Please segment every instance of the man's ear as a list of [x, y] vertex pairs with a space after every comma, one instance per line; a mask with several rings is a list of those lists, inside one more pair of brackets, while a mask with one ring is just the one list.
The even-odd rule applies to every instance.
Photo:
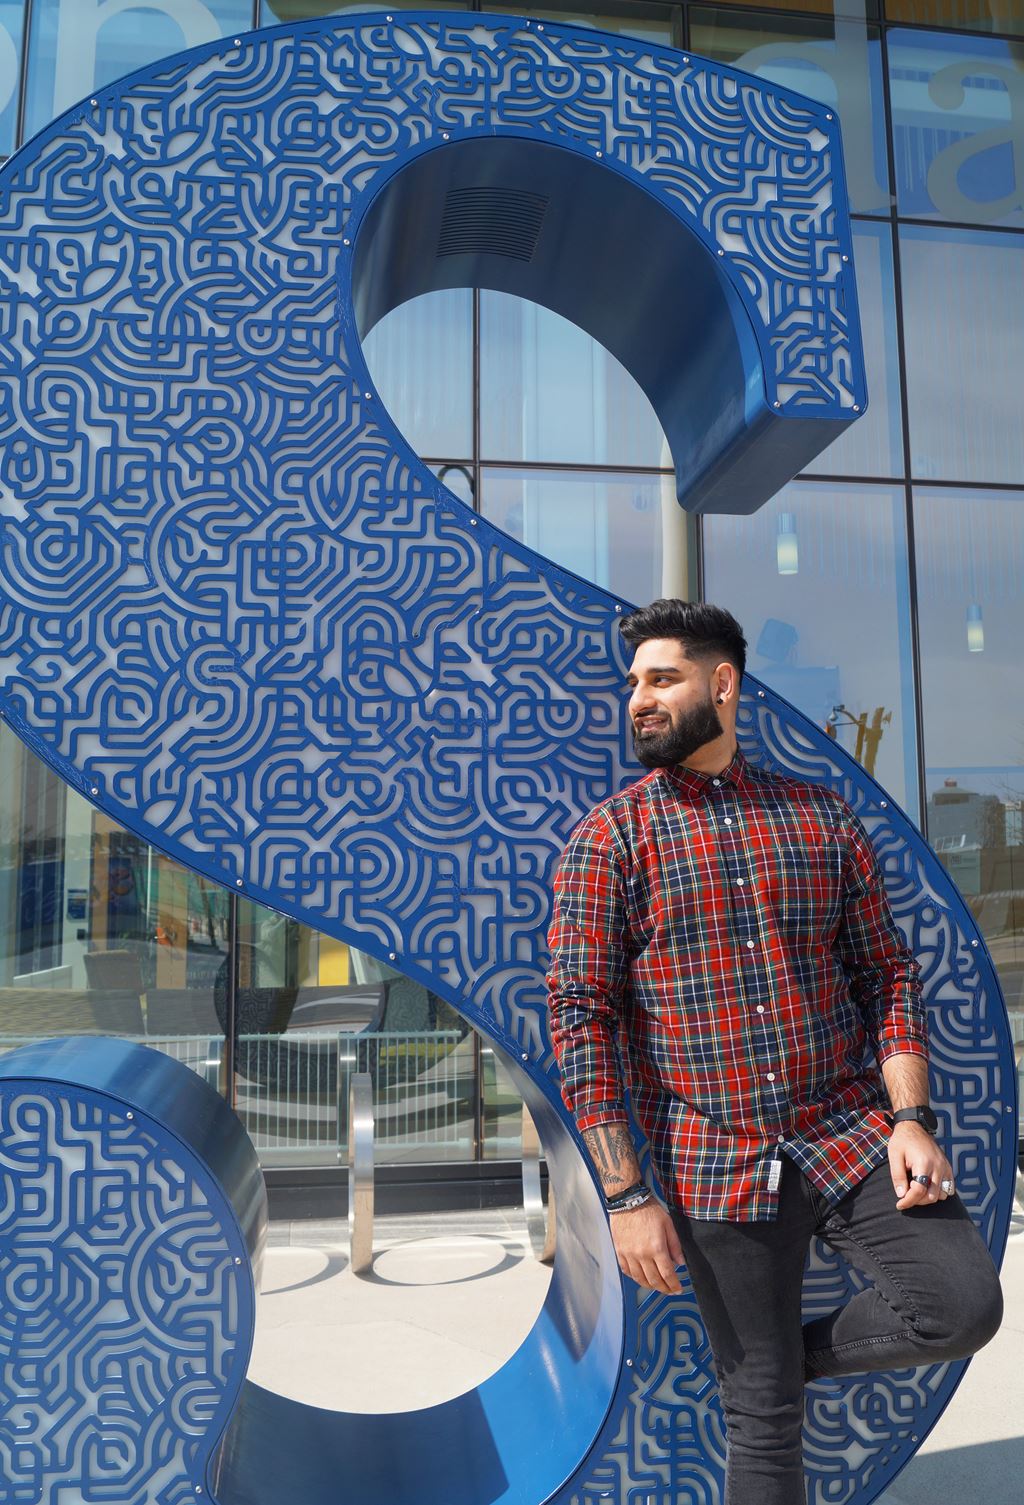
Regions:
[[738, 672], [732, 663], [724, 662], [717, 665], [712, 676], [713, 686], [713, 697], [717, 705], [725, 704], [728, 700], [735, 700], [738, 695]]

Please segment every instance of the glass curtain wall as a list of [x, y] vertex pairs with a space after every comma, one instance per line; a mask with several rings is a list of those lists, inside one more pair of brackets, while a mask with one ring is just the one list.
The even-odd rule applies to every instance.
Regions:
[[869, 413], [754, 519], [705, 519], [703, 568], [707, 591], [749, 622], [756, 671], [854, 751], [920, 824], [964, 893], [989, 943], [1024, 1056], [1024, 1012], [1020, 958], [1024, 940], [1024, 889], [1020, 889], [1022, 746], [1015, 644], [1020, 630], [1024, 459], [1021, 391], [1024, 359], [1024, 11], [1016, 0], [820, 0], [782, 5], [690, 7], [689, 46], [833, 103], [841, 117], [855, 231], [855, 259], [867, 355]]
[[[685, 47], [805, 92], [835, 107], [842, 121], [870, 394], [868, 414], [755, 517], [688, 519], [675, 502], [670, 457], [656, 419], [630, 375], [580, 331], [548, 311], [503, 295], [462, 289], [422, 298], [390, 313], [363, 342], [375, 384], [406, 438], [460, 498], [537, 551], [629, 600], [703, 592], [733, 608], [748, 630], [754, 670], [858, 755], [924, 829], [971, 904], [991, 945], [1024, 1051], [1024, 860], [1024, 747], [1013, 649], [1020, 640], [1024, 461], [1024, 8], [1015, 0], [762, 0], [762, 4], [610, 0], [584, 9], [549, 7], [530, 13]], [[332, 1163], [345, 1136], [345, 1085], [353, 1069], [374, 1073], [383, 1159], [471, 1159], [516, 1152], [520, 1106], [493, 1053], [436, 996], [362, 953], [226, 894], [180, 869], [97, 814], [0, 728], [7, 777], [0, 799], [2, 942], [0, 949], [0, 1034], [6, 1040], [92, 1030], [140, 1037], [178, 1054], [234, 1095], [267, 1164]], [[94, 87], [167, 54], [256, 26], [368, 9], [302, 0], [0, 0], [0, 154], [9, 151]], [[523, 11], [521, 6], [438, 4], [434, 8]]]

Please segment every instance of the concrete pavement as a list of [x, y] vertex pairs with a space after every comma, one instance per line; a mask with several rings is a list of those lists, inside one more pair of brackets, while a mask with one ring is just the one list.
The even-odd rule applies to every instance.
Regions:
[[419, 1215], [414, 1218], [377, 1218], [373, 1273], [359, 1278], [349, 1269], [347, 1222], [274, 1224], [264, 1264], [263, 1289], [257, 1312], [257, 1333], [248, 1377], [291, 1398], [334, 1409], [370, 1412], [410, 1410], [440, 1402], [477, 1386], [515, 1351], [539, 1314], [550, 1282], [550, 1270], [533, 1259], [521, 1209]]
[[[267, 1254], [250, 1377], [270, 1389], [327, 1408], [370, 1412], [415, 1409], [465, 1392], [499, 1368], [529, 1330], [543, 1302], [551, 1272], [532, 1257], [521, 1209], [377, 1219], [373, 1274], [356, 1278], [347, 1265], [347, 1226], [341, 1222], [274, 1224]], [[973, 1361], [952, 1401], [907, 1468], [876, 1505], [1017, 1505], [1024, 1492], [1024, 1215], [1016, 1215], [1003, 1271], [1006, 1314], [1001, 1332]]]

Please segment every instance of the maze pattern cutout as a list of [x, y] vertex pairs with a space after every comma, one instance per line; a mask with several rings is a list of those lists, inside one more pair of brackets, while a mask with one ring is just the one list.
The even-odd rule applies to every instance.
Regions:
[[[543, 948], [553, 862], [580, 814], [632, 775], [621, 711], [617, 603], [508, 539], [459, 504], [409, 451], [375, 396], [360, 352], [351, 305], [348, 234], [382, 173], [443, 140], [512, 129], [608, 159], [665, 202], [735, 269], [780, 402], [794, 410], [848, 413], [857, 381], [839, 300], [849, 233], [829, 194], [835, 127], [823, 109], [698, 59], [590, 32], [489, 18], [406, 16], [284, 28], [196, 51], [105, 90], [34, 140], [0, 172], [0, 710], [28, 743], [110, 816], [191, 867], [391, 962], [448, 998], [556, 1094], [544, 1019]], [[1012, 1059], [997, 987], [966, 910], [905, 819], [822, 734], [754, 685], [745, 700], [743, 742], [754, 761], [806, 772], [841, 789], [873, 828], [901, 923], [924, 959], [935, 1033], [938, 1105], [954, 1129], [960, 1183], [994, 1250], [1006, 1235], [1013, 1168]], [[647, 1300], [638, 1310], [640, 1347], [601, 1437], [564, 1500], [718, 1500], [722, 1431], [693, 1309]], [[939, 1411], [956, 1375], [933, 1372], [854, 1383], [809, 1415], [813, 1499], [871, 1499]], [[844, 1291], [847, 1275], [822, 1258], [810, 1285], [815, 1302]]]
[[178, 1145], [98, 1093], [5, 1082], [0, 1090], [0, 1497], [4, 1505], [56, 1505], [64, 1500], [184, 1505], [204, 1490], [207, 1459], [226, 1420], [224, 1401], [239, 1384], [251, 1341], [252, 1305], [235, 1240], [227, 1233], [215, 1190], [197, 1180], [197, 1167]]
[[354, 327], [347, 229], [385, 173], [427, 142], [510, 129], [615, 161], [727, 258], [790, 405], [843, 409], [852, 355], [838, 298], [848, 234], [830, 193], [837, 127], [824, 108], [679, 53], [584, 32], [512, 22], [413, 17], [392, 25], [377, 19], [284, 28], [176, 58], [100, 95], [38, 137], [0, 173], [0, 669], [10, 722], [87, 795], [187, 864], [323, 927], [358, 928], [387, 959], [417, 964], [493, 1013], [511, 1036], [541, 1047], [531, 993], [552, 851], [620, 772], [622, 736], [608, 697], [618, 680], [606, 601], [470, 515], [407, 450], [372, 392]]

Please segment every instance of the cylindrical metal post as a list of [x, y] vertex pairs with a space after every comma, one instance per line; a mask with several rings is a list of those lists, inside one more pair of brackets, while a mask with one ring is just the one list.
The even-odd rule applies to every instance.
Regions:
[[351, 1268], [357, 1275], [372, 1269], [374, 1208], [374, 1122], [372, 1078], [369, 1073], [354, 1073], [351, 1080], [349, 1095], [348, 1149], [348, 1214]]
[[237, 893], [231, 891], [228, 900], [226, 997], [225, 1004], [225, 1043], [224, 1094], [228, 1103], [233, 1109], [236, 1105], [236, 1054], [238, 1050], [238, 1026], [239, 902]]
[[522, 1171], [524, 1206], [531, 1245], [535, 1256], [541, 1263], [552, 1264], [556, 1250], [556, 1216], [554, 1187], [549, 1182], [547, 1209], [543, 1201], [540, 1171], [540, 1142], [534, 1121], [527, 1107], [524, 1103], [522, 1118]]

